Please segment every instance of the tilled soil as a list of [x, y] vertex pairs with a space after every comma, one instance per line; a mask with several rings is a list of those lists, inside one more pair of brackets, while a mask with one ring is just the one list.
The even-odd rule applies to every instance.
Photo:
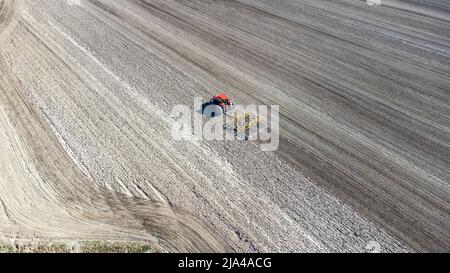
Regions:
[[[450, 116], [449, 91], [450, 25], [440, 13], [433, 17], [433, 3], [422, 14], [394, 6], [369, 7], [363, 1], [220, 1], [130, 0], [40, 1], [24, 0], [18, 5], [12, 1], [0, 1], [4, 7], [14, 3], [18, 24], [7, 33], [0, 33], [0, 131], [2, 142], [0, 164], [0, 233], [3, 237], [146, 241], [161, 251], [231, 251], [361, 252], [376, 244], [382, 252], [449, 250], [449, 146]], [[256, 142], [176, 141], [170, 136], [173, 119], [169, 112], [179, 103], [191, 105], [196, 95], [206, 99], [223, 89], [242, 104], [276, 104], [281, 106], [281, 146], [277, 152], [262, 152]], [[422, 9], [419, 4], [409, 3], [408, 7]]]

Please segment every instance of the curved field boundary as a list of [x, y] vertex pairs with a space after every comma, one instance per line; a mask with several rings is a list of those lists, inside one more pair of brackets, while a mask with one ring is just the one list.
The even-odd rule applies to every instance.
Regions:
[[213, 231], [191, 214], [174, 208], [166, 204], [113, 193], [98, 186], [75, 166], [54, 135], [39, 110], [23, 96], [23, 91], [11, 72], [3, 70], [4, 65], [0, 65], [0, 136], [2, 140], [0, 147], [2, 151], [0, 158], [0, 229], [6, 233], [22, 232], [38, 237], [95, 240], [141, 241], [149, 243], [155, 250], [165, 252], [227, 251], [232, 250]]

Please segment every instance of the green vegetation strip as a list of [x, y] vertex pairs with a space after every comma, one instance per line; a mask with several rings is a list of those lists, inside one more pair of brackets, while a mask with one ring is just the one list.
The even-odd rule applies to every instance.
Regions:
[[77, 253], [143, 253], [152, 251], [152, 247], [148, 243], [136, 242], [106, 241], [80, 241], [78, 242], [72, 242], [42, 243], [8, 243], [0, 242], [0, 253], [72, 253], [70, 252]]

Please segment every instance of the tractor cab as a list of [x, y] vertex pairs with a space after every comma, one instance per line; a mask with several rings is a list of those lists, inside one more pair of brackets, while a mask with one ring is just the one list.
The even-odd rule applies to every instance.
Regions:
[[223, 112], [226, 112], [229, 108], [233, 106], [233, 102], [232, 101], [226, 94], [222, 93], [218, 95], [213, 97], [213, 98], [211, 101], [212, 104], [219, 106], [222, 108]]
[[234, 104], [232, 100], [225, 94], [224, 93], [220, 93], [212, 98], [209, 102], [203, 104], [202, 107], [202, 111], [204, 115], [211, 117], [219, 116], [228, 113], [226, 112], [230, 110], [233, 108]]

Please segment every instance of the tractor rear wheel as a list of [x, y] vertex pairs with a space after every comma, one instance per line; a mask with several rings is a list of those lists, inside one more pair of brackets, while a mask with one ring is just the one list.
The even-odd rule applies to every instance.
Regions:
[[224, 112], [222, 108], [218, 105], [211, 104], [211, 105], [206, 106], [204, 110], [204, 115], [210, 117], [215, 117], [220, 116], [224, 114], [223, 112]]

